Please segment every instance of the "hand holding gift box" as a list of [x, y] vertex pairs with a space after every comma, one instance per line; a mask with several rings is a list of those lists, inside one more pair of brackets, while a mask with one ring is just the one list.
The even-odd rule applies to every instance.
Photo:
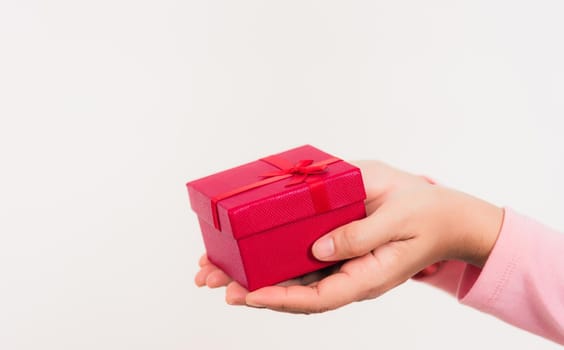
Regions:
[[[401, 171], [376, 161], [355, 162], [361, 169], [367, 197], [365, 202], [367, 217], [336, 228], [316, 241], [311, 250], [316, 259], [329, 262], [349, 259], [333, 268], [315, 272], [301, 278], [291, 280], [276, 286], [269, 286], [250, 292], [207, 259], [205, 254], [200, 261], [200, 269], [195, 278], [196, 285], [214, 287], [226, 286], [226, 299], [229, 304], [256, 306], [287, 312], [311, 313], [334, 309], [352, 302], [376, 297], [404, 282], [413, 276], [420, 277], [454, 294], [463, 271], [476, 269], [484, 264], [495, 242], [503, 215], [503, 209], [463, 193], [433, 184], [428, 179]], [[463, 275], [469, 278], [467, 287], [471, 287], [473, 274]], [[458, 259], [468, 263], [453, 261], [432, 265], [437, 262]]]
[[302, 146], [197, 180], [187, 183], [192, 208], [197, 214], [209, 260], [220, 267], [243, 286], [251, 290], [283, 281], [328, 266], [331, 262], [321, 262], [312, 256], [311, 247], [317, 238], [343, 224], [365, 217], [364, 199], [365, 195], [361, 174], [358, 168], [311, 146]]

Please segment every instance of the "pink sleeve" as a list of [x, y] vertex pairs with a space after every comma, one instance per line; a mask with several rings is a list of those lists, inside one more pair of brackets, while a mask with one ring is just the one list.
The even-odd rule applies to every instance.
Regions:
[[511, 324], [564, 345], [564, 234], [557, 232], [542, 225], [509, 209], [505, 209], [505, 217], [499, 237], [483, 269], [478, 268], [461, 262], [451, 261], [444, 263], [436, 273], [416, 279], [433, 285], [455, 295], [462, 303], [492, 315]]

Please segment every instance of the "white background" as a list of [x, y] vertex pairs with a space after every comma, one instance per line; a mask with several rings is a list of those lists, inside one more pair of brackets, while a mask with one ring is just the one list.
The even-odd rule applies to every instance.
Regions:
[[501, 205], [508, 205], [551, 226], [564, 229], [564, 143], [562, 136], [564, 125], [564, 3], [560, 1], [259, 1], [135, 1], [131, 0], [63, 1], [0, 0], [0, 349], [465, 349], [488, 348], [557, 349], [556, 345], [457, 303], [451, 296], [412, 281], [379, 298], [320, 315], [297, 316], [225, 305], [222, 290], [197, 289], [192, 282], [203, 247], [194, 214], [190, 211], [184, 182], [300, 144], [310, 143], [346, 159], [377, 158], [413, 172], [431, 175], [442, 182]]

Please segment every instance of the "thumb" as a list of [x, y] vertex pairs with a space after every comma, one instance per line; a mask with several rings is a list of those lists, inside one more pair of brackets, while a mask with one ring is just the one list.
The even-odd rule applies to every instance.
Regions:
[[324, 261], [333, 261], [347, 259], [364, 255], [383, 244], [388, 242], [397, 231], [396, 225], [397, 217], [395, 219], [384, 212], [375, 212], [367, 218], [349, 223], [336, 229], [317, 240], [314, 244], [312, 248], [313, 255], [318, 259]]

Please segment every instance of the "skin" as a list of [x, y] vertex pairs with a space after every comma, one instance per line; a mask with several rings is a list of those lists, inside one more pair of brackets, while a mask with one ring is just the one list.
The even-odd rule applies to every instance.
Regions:
[[327, 261], [346, 261], [328, 270], [320, 271], [274, 286], [265, 287], [250, 293], [243, 287], [210, 262], [205, 255], [199, 261], [200, 268], [194, 282], [199, 286], [214, 288], [226, 286], [226, 302], [233, 305], [244, 305], [294, 313], [318, 313], [338, 308], [352, 302], [375, 298], [404, 282], [429, 265], [446, 260], [460, 260], [480, 267], [484, 265], [496, 241], [503, 219], [503, 209], [467, 194], [438, 185], [432, 185], [424, 178], [399, 170], [377, 161], [362, 161], [355, 164], [361, 168], [367, 194], [366, 206], [367, 217], [340, 227], [320, 238], [313, 246], [312, 251], [316, 258]]

